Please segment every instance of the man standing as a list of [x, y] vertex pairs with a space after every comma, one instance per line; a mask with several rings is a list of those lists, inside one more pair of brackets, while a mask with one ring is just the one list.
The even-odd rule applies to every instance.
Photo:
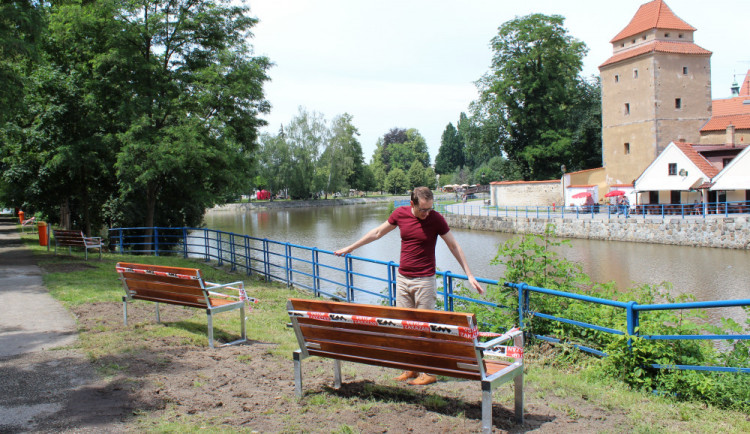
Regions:
[[[436, 305], [437, 292], [435, 249], [438, 235], [442, 238], [468, 277], [468, 283], [482, 295], [484, 290], [472, 274], [462, 250], [453, 236], [444, 218], [433, 209], [433, 193], [428, 187], [416, 187], [411, 194], [411, 206], [398, 207], [385, 222], [371, 230], [356, 242], [333, 253], [340, 256], [348, 254], [360, 247], [381, 238], [399, 226], [401, 237], [401, 247], [400, 262], [396, 282], [397, 288], [396, 301], [397, 307], [428, 309], [434, 309]], [[395, 379], [399, 381], [414, 379], [408, 383], [416, 386], [434, 383], [437, 378], [429, 374], [406, 371]]]

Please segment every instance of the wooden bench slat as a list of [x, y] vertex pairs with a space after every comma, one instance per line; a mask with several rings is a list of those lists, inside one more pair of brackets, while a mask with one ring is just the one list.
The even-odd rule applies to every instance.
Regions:
[[378, 317], [386, 317], [395, 319], [434, 322], [445, 324], [461, 326], [468, 326], [471, 319], [471, 324], [475, 325], [476, 321], [473, 314], [419, 309], [410, 309], [394, 307], [385, 307], [379, 306], [337, 302], [326, 302], [318, 300], [311, 300], [295, 299], [295, 310], [302, 310], [322, 312], [332, 312], [344, 314], [360, 315]]
[[[383, 327], [377, 326], [370, 326], [359, 324], [351, 324], [339, 322], [332, 322], [315, 320], [307, 318], [296, 318], [301, 327], [331, 327], [336, 330], [340, 330], [344, 329], [361, 331], [363, 332], [367, 331], [378, 334], [382, 334]], [[419, 330], [407, 329], [389, 328], [389, 334], [397, 336], [406, 336], [430, 338], [473, 344], [473, 340], [465, 337], [445, 334], [438, 334]]]
[[431, 374], [473, 380], [480, 380], [481, 378], [478, 372], [474, 373], [469, 371], [445, 369], [436, 368], [432, 365], [410, 364], [396, 362], [388, 360], [375, 360], [349, 355], [345, 355], [317, 350], [308, 350], [310, 355], [352, 362], [403, 370], [413, 370], [421, 372], [426, 372]]
[[451, 341], [433, 338], [436, 336], [443, 336], [433, 334], [426, 336], [412, 336], [388, 334], [387, 336], [373, 331], [359, 331], [354, 329], [315, 327], [300, 325], [300, 329], [307, 341], [317, 341], [348, 342], [364, 346], [385, 347], [429, 353], [439, 353], [448, 351], [459, 356], [476, 358], [476, 353], [472, 341]]

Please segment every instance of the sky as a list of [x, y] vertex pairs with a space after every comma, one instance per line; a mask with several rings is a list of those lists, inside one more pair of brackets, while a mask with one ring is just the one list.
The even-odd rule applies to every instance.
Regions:
[[[379, 139], [392, 128], [416, 128], [426, 140], [433, 164], [439, 149], [441, 135], [449, 122], [455, 126], [459, 117], [478, 96], [474, 82], [489, 70], [492, 53], [489, 44], [503, 22], [534, 13], [563, 15], [568, 34], [588, 45], [582, 76], [599, 75], [598, 67], [612, 55], [611, 39], [628, 24], [644, 0], [527, 0], [520, 3], [505, 0], [249, 0], [250, 12], [260, 21], [253, 31], [254, 54], [268, 56], [274, 65], [269, 72], [271, 80], [264, 85], [266, 97], [272, 105], [271, 113], [263, 117], [269, 124], [263, 131], [275, 134], [299, 113], [299, 107], [322, 114], [327, 122], [344, 113], [351, 113], [368, 164]], [[696, 44], [712, 52], [712, 99], [729, 98], [732, 81], [741, 82], [750, 67], [750, 35], [746, 21], [750, 14], [750, 0], [666, 0], [667, 4], [677, 16], [697, 29], [693, 37]]]

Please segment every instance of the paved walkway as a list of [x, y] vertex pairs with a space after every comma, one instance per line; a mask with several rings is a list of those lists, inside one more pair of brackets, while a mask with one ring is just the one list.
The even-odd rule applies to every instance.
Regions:
[[13, 218], [2, 216], [0, 220], [0, 307], [3, 311], [0, 315], [0, 359], [72, 344], [77, 338], [75, 321], [72, 315], [50, 296], [43, 284], [41, 272], [31, 251], [23, 246]]

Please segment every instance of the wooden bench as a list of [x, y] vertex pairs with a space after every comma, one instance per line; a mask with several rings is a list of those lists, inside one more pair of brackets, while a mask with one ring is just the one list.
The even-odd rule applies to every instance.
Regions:
[[71, 247], [80, 247], [84, 248], [86, 261], [88, 258], [88, 249], [99, 249], [99, 258], [102, 259], [102, 250], [103, 246], [101, 237], [86, 237], [82, 231], [56, 229], [52, 231], [55, 241], [55, 248], [54, 252], [56, 255], [57, 247], [60, 246], [69, 248], [69, 255], [71, 252]]
[[[482, 392], [482, 431], [490, 433], [492, 429], [492, 394], [495, 387], [512, 379], [515, 383], [515, 418], [518, 423], [523, 423], [523, 343], [522, 332], [515, 330], [485, 343], [478, 342], [476, 320], [473, 314], [323, 301], [317, 300], [290, 299], [286, 306], [301, 349], [293, 353], [295, 376], [295, 391], [298, 398], [302, 398], [302, 382], [301, 361], [311, 355], [334, 359], [334, 387], [341, 387], [341, 360], [479, 381]], [[515, 342], [513, 348], [498, 345], [511, 339]], [[508, 362], [498, 357], [513, 359]]]
[[[231, 345], [247, 341], [246, 333], [245, 304], [250, 301], [257, 302], [257, 300], [247, 297], [243, 282], [239, 281], [226, 284], [211, 283], [203, 280], [199, 269], [185, 268], [121, 262], [116, 264], [116, 269], [119, 274], [126, 294], [123, 298], [124, 323], [127, 327], [127, 301], [140, 300], [152, 301], [156, 303], [156, 320], [160, 323], [159, 308], [159, 303], [163, 303], [205, 309], [207, 314], [209, 347], [214, 349], [213, 328], [212, 314], [233, 310], [239, 310], [241, 329], [241, 339], [225, 344]], [[232, 294], [218, 292], [230, 290]]]

